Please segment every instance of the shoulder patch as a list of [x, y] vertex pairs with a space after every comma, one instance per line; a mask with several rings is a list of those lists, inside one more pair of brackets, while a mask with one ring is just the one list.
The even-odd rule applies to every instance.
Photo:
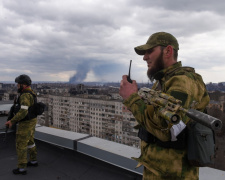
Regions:
[[188, 95], [188, 94], [182, 92], [176, 91], [171, 91], [171, 94], [170, 95], [177, 99], [181, 100], [182, 101], [182, 105], [183, 107], [187, 99]]

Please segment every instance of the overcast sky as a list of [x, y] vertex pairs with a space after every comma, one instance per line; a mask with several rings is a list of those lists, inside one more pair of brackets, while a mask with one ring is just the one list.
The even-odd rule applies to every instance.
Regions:
[[27, 74], [31, 77], [33, 81], [69, 81], [70, 78], [77, 81], [101, 81], [120, 82], [122, 74], [127, 74], [130, 61], [132, 58], [131, 78], [137, 80], [137, 82], [147, 82], [147, 78], [146, 74], [147, 68], [146, 62], [142, 60], [143, 56], [138, 56], [134, 51], [134, 47], [145, 43], [151, 34], [160, 31], [168, 32], [174, 35], [178, 40], [180, 47], [178, 59], [185, 66], [191, 66], [195, 68], [197, 73], [201, 74], [205, 83], [214, 82], [225, 82], [225, 13], [224, 9], [225, 5], [225, 0], [219, 0], [215, 1], [209, 0], [127, 0], [0, 0], [0, 59], [1, 63], [0, 78], [0, 82], [5, 81], [14, 81], [15, 77], [21, 74]]

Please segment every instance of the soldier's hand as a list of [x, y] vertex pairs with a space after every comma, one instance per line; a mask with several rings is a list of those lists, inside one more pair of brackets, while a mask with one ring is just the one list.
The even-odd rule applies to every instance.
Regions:
[[129, 83], [127, 80], [127, 75], [123, 75], [120, 85], [120, 89], [119, 91], [120, 97], [121, 95], [124, 100], [128, 98], [131, 94], [138, 92], [138, 89], [137, 84], [135, 80], [132, 80], [132, 83]]
[[4, 124], [10, 128], [12, 127], [12, 125], [11, 121], [8, 121]]

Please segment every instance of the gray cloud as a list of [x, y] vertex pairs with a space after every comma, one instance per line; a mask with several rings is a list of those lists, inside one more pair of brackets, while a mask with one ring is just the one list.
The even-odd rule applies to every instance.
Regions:
[[199, 1], [193, 0], [186, 1], [182, 0], [178, 0], [166, 1], [162, 0], [152, 1], [138, 0], [140, 1], [131, 0], [133, 5], [139, 6], [143, 8], [153, 7], [158, 9], [160, 7], [166, 10], [178, 11], [182, 12], [184, 11], [193, 12], [212, 11], [219, 14], [223, 14], [225, 13], [224, 10], [225, 2], [222, 0], [213, 1], [209, 0], [197, 0]]
[[[184, 64], [191, 65], [199, 69], [209, 71], [211, 67], [220, 66], [225, 56], [223, 49], [216, 49], [216, 42], [219, 47], [225, 38], [224, 25], [225, 16], [222, 8], [225, 2], [221, 1], [216, 3], [211, 1], [188, 1], [181, 0], [167, 1], [148, 1], [120, 0], [108, 1], [98, 0], [94, 1], [54, 0], [44, 1], [38, 0], [22, 1], [10, 0], [3, 0], [0, 4], [0, 46], [0, 58], [3, 69], [0, 73], [0, 81], [13, 79], [17, 75], [25, 72], [32, 76], [35, 80], [56, 80], [69, 81], [70, 77], [80, 76], [82, 81], [87, 77], [87, 73], [93, 72], [100, 81], [119, 81], [122, 75], [127, 73], [130, 59], [133, 59], [133, 77], [140, 81], [143, 79], [147, 81], [146, 74], [146, 64], [140, 60], [142, 57], [136, 55], [133, 50], [133, 47], [145, 43], [149, 35], [157, 31], [165, 31], [170, 32], [175, 35], [180, 43], [181, 49], [179, 53], [179, 57], [184, 60]], [[212, 39], [216, 36], [219, 36], [216, 40]], [[204, 65], [200, 62], [204, 59]], [[205, 38], [201, 37], [206, 34]]]

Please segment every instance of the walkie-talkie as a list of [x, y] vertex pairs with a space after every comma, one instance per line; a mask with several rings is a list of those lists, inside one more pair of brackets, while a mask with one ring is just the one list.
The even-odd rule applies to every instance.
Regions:
[[130, 60], [129, 73], [128, 71], [127, 81], [130, 83], [132, 83], [132, 81], [130, 77], [130, 73], [132, 60]]

